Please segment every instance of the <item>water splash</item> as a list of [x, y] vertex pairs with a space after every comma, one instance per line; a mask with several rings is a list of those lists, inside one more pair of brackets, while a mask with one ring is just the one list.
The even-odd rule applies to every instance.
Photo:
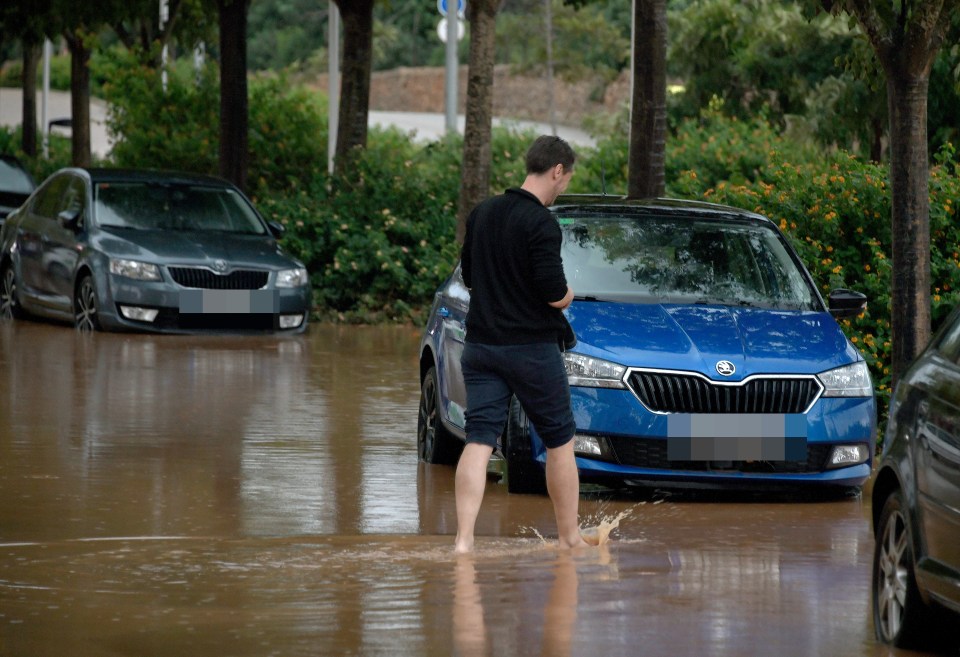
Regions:
[[621, 511], [615, 516], [611, 517], [600, 515], [595, 526], [588, 526], [581, 528], [581, 534], [588, 543], [595, 546], [601, 546], [605, 545], [610, 541], [612, 532], [618, 529], [621, 521], [629, 517], [634, 511], [635, 507]]

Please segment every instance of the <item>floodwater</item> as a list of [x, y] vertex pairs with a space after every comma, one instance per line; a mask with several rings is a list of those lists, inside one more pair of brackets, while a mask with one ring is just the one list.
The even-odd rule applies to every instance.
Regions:
[[68, 327], [29, 322], [0, 323], [0, 656], [83, 656], [550, 655], [844, 656], [905, 654], [876, 644], [869, 613], [871, 542], [868, 496], [823, 500], [765, 500], [585, 492], [580, 508], [584, 525], [614, 530], [606, 545], [573, 554], [555, 550], [552, 509], [546, 497], [510, 496], [492, 477], [478, 524], [477, 554], [458, 558], [451, 552], [455, 525], [452, 468], [416, 462], [418, 330], [408, 327], [314, 326], [300, 338], [79, 335]]

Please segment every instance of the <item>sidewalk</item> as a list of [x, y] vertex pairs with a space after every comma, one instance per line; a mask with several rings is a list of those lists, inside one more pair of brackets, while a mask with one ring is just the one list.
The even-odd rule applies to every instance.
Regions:
[[[105, 102], [95, 98], [90, 102], [91, 132], [91, 152], [100, 157], [106, 157], [111, 147], [111, 143], [108, 137], [105, 123], [107, 111]], [[19, 126], [22, 120], [22, 90], [18, 88], [0, 87], [0, 125], [11, 127]], [[71, 118], [70, 96], [69, 92], [51, 91], [47, 100], [47, 121]], [[38, 89], [37, 98], [37, 116], [38, 124], [43, 121], [42, 113], [43, 93]], [[69, 129], [55, 126], [51, 130], [52, 134], [69, 135]]]
[[[371, 111], [369, 115], [369, 126], [394, 126], [422, 141], [435, 141], [446, 133], [446, 123], [444, 114]], [[105, 123], [107, 113], [105, 101], [93, 98], [90, 105], [91, 125], [91, 151], [98, 156], [107, 157], [111, 146]], [[3, 87], [0, 91], [0, 125], [13, 127], [19, 125], [22, 119], [22, 89]], [[69, 92], [51, 91], [47, 101], [47, 121], [70, 118], [71, 112]], [[512, 127], [522, 130], [531, 130], [539, 134], [551, 134], [551, 128], [548, 124], [499, 118], [493, 118], [494, 125]], [[594, 140], [583, 130], [558, 125], [557, 134], [575, 146], [594, 146]], [[38, 121], [42, 121], [42, 92], [37, 91]], [[459, 115], [457, 125], [458, 132], [463, 133], [465, 121], [464, 115]], [[55, 127], [51, 130], [56, 134], [70, 134], [65, 128]]]

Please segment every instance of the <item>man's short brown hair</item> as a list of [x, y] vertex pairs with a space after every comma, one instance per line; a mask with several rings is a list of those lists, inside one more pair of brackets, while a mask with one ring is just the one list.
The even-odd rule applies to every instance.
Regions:
[[576, 156], [570, 145], [560, 137], [548, 135], [542, 135], [536, 139], [527, 152], [525, 160], [527, 174], [543, 174], [558, 164], [563, 165], [564, 171], [572, 171]]

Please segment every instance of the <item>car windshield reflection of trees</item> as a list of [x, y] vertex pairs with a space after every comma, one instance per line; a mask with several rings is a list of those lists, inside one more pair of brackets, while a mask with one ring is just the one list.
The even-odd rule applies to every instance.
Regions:
[[179, 185], [131, 183], [101, 183], [97, 188], [95, 204], [98, 224], [103, 227], [143, 230], [216, 232], [261, 235], [265, 233], [263, 226], [243, 200], [229, 190]]
[[795, 310], [816, 310], [815, 294], [776, 233], [766, 227], [738, 223], [678, 221], [662, 218], [594, 217], [565, 217], [560, 221], [564, 233], [563, 258], [568, 280], [580, 299], [594, 301], [612, 301], [632, 303], [713, 304]]

